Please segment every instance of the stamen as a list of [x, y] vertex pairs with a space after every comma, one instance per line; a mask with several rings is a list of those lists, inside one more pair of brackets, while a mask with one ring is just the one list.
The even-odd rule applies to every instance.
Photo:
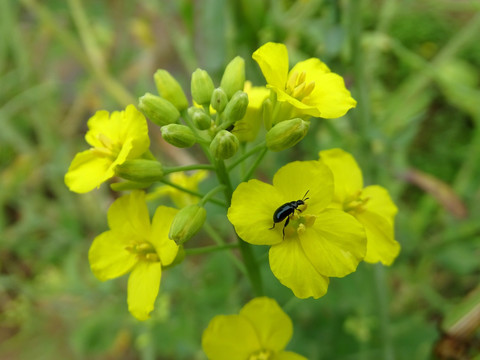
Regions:
[[302, 95], [303, 95], [304, 89], [306, 84], [303, 81], [300, 85], [296, 86], [292, 93], [292, 96], [297, 99]]
[[297, 81], [297, 85], [305, 82], [306, 74], [305, 70], [304, 72], [303, 70], [298, 77]]
[[297, 85], [297, 81], [298, 75], [299, 75], [297, 71], [294, 71], [290, 76], [287, 82], [286, 87], [287, 92], [291, 92], [296, 86]]

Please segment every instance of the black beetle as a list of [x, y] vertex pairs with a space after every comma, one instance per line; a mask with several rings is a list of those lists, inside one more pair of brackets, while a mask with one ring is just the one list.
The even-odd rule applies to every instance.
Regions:
[[301, 200], [292, 201], [284, 204], [277, 208], [273, 215], [273, 226], [269, 229], [274, 229], [276, 223], [281, 222], [286, 219], [283, 229], [283, 240], [285, 236], [285, 228], [288, 224], [290, 219], [290, 215], [292, 215], [296, 210], [300, 212], [302, 211], [298, 207], [305, 204], [305, 201], [310, 199], [306, 197], [309, 191], [308, 189], [304, 196]]

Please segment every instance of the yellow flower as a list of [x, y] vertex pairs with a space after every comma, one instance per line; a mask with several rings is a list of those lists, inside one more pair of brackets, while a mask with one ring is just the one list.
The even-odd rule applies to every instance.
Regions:
[[85, 193], [92, 190], [103, 182], [115, 176], [115, 167], [123, 163], [128, 159], [139, 158], [149, 147], [149, 141], [147, 125], [145, 118], [133, 105], [128, 105], [125, 111], [114, 112], [109, 116], [108, 111], [97, 111], [94, 116], [89, 119], [88, 124], [89, 129], [85, 137], [86, 141], [93, 147], [88, 150], [78, 153], [73, 160], [65, 176], [65, 182], [71, 191], [79, 193]]
[[320, 160], [328, 166], [333, 173], [335, 186], [334, 205], [354, 216], [364, 226], [367, 237], [367, 251], [364, 261], [371, 263], [381, 262], [385, 265], [391, 265], [399, 253], [400, 245], [394, 238], [394, 217], [397, 212], [397, 208], [391, 199], [387, 190], [381, 186], [375, 185], [363, 187], [363, 179], [361, 170], [352, 155], [338, 148], [319, 152]]
[[275, 300], [265, 297], [260, 297], [252, 300], [241, 309], [239, 315], [220, 315], [213, 318], [203, 333], [202, 346], [209, 360], [306, 360], [305, 357], [289, 351], [284, 350], [293, 335], [293, 326], [289, 317], [280, 307]]
[[153, 309], [155, 300], [159, 291], [162, 268], [173, 263], [178, 251], [178, 247], [173, 240], [168, 239], [169, 228], [177, 210], [163, 206], [158, 207], [151, 223], [143, 191], [135, 191], [118, 199], [110, 206], [108, 213], [108, 222], [110, 229], [95, 238], [89, 251], [89, 260], [92, 271], [99, 280], [104, 281], [121, 276], [129, 272], [127, 305], [131, 314], [139, 320], [146, 320]]
[[[288, 164], [278, 170], [273, 179], [273, 186], [254, 179], [239, 185], [233, 194], [231, 206], [228, 211], [228, 217], [240, 238], [249, 243], [259, 245], [270, 245], [269, 258], [271, 270], [281, 283], [290, 288], [298, 298], [312, 297], [319, 298], [326, 293], [329, 282], [328, 277], [342, 277], [356, 270], [358, 263], [365, 257], [366, 247], [365, 234], [362, 225], [352, 216], [340, 210], [328, 208], [334, 194], [333, 177], [330, 170], [320, 161], [296, 161]], [[276, 224], [272, 230], [274, 212], [283, 204], [303, 199], [306, 205], [299, 205], [297, 210], [284, 220]], [[288, 219], [288, 224], [283, 237], [283, 226]]]
[[260, 129], [262, 122], [262, 106], [265, 99], [268, 98], [270, 91], [264, 87], [254, 87], [250, 81], [245, 81], [244, 92], [247, 93], [249, 101], [246, 112], [243, 118], [235, 123], [232, 133], [236, 135], [239, 140], [243, 142], [249, 142], [254, 141]]
[[[157, 187], [153, 192], [147, 195], [147, 200], [149, 201], [160, 197], [169, 196], [170, 198], [178, 208], [183, 208], [188, 205], [197, 204], [199, 199], [199, 198], [170, 186], [166, 185]], [[176, 172], [169, 175], [169, 180], [174, 184], [192, 191], [198, 191], [198, 184], [208, 176], [208, 171], [203, 170], [199, 170], [190, 175], [184, 172]]]
[[[289, 103], [293, 107], [301, 114], [325, 118], [336, 118], [342, 116], [351, 108], [356, 107], [356, 101], [351, 97], [350, 93], [346, 88], [342, 77], [334, 73], [322, 62], [316, 58], [312, 58], [299, 62], [289, 71], [288, 53], [285, 45], [269, 42], [255, 51], [252, 57], [258, 63], [267, 82], [267, 87], [273, 90], [277, 96], [277, 101]], [[295, 117], [295, 113], [290, 118]]]

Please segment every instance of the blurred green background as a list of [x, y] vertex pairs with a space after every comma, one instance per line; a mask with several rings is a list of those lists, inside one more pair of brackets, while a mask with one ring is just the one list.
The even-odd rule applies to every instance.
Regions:
[[[86, 195], [70, 194], [62, 179], [75, 153], [88, 148], [83, 139], [87, 120], [97, 109], [120, 110], [148, 91], [154, 92], [153, 74], [158, 67], [169, 70], [188, 91], [191, 72], [199, 66], [209, 72], [218, 86], [224, 66], [237, 54], [246, 59], [247, 75], [257, 86], [265, 83], [250, 54], [266, 41], [284, 42], [289, 50], [291, 64], [313, 56], [321, 59], [343, 77], [359, 105], [340, 120], [314, 120], [308, 136], [292, 151], [269, 154], [255, 176], [269, 182], [277, 168], [294, 159], [316, 159], [319, 150], [339, 146], [354, 154], [363, 169], [366, 184], [379, 184], [389, 189], [399, 208], [395, 233], [402, 246], [401, 255], [390, 268], [361, 264], [358, 271], [343, 279], [333, 279], [326, 297], [299, 301], [271, 275], [265, 247], [256, 247], [268, 295], [275, 297], [294, 321], [294, 336], [288, 348], [312, 359], [422, 359], [437, 358], [472, 359], [479, 355], [480, 293], [480, 146], [480, 1], [441, 0], [344, 0], [279, 1], [237, 0], [161, 1], [1, 0], [0, 11], [0, 359], [205, 359], [200, 346], [201, 333], [213, 315], [237, 312], [252, 296], [247, 279], [235, 269], [227, 253], [193, 256], [163, 275], [161, 290], [152, 319], [140, 324], [128, 313], [126, 303], [126, 277], [100, 284], [90, 272], [87, 255], [92, 239], [107, 228], [106, 211], [116, 195], [107, 186]], [[180, 150], [166, 152], [157, 128], [152, 130], [152, 150], [168, 165], [182, 164], [186, 158]], [[212, 207], [208, 217], [228, 240], [234, 237], [224, 214]], [[471, 339], [463, 340], [454, 335], [459, 318], [469, 322]], [[211, 243], [207, 230], [196, 236], [195, 246]]]

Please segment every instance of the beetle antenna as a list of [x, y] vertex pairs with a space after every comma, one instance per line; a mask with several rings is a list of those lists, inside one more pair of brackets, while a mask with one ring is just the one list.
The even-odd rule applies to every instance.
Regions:
[[304, 201], [310, 199], [305, 197], [307, 196], [307, 195], [309, 191], [308, 189], [307, 191], [302, 199]]

